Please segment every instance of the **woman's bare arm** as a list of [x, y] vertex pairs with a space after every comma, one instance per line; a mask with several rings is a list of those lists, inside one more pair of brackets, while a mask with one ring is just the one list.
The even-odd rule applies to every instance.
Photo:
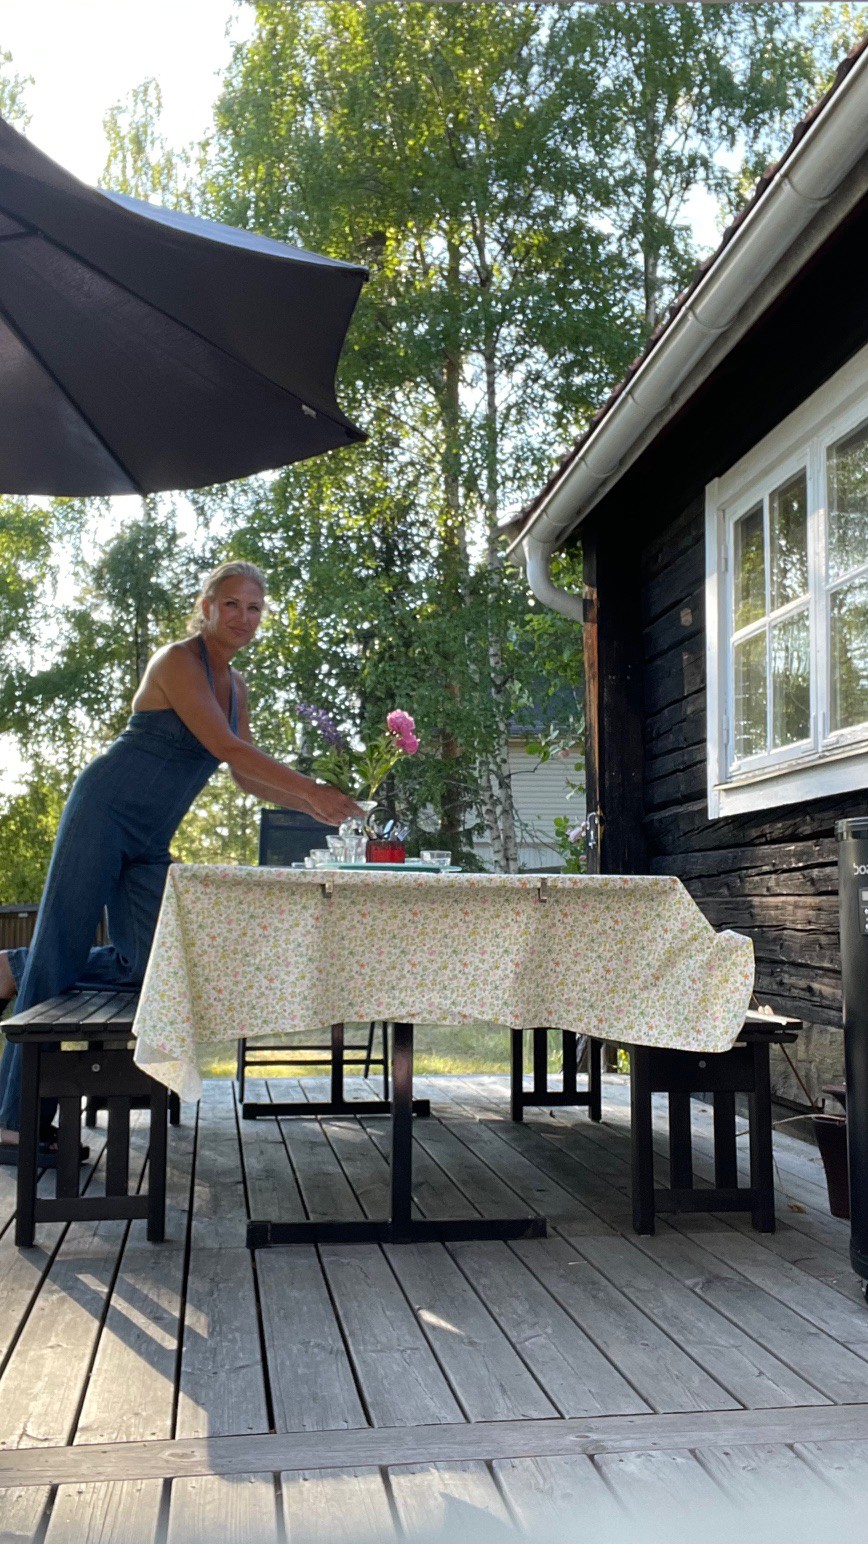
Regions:
[[233, 732], [212, 691], [200, 663], [185, 645], [179, 644], [167, 648], [151, 667], [152, 680], [184, 723], [211, 754], [228, 764], [236, 782], [248, 792], [308, 813], [324, 823], [336, 825], [359, 810], [356, 802], [329, 785], [317, 783], [262, 752], [252, 741], [247, 714], [246, 688], [239, 692], [239, 734]]

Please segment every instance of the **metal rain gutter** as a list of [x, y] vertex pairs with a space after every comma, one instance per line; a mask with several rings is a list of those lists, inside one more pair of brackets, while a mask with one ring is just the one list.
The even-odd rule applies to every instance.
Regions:
[[[521, 548], [532, 593], [545, 605], [570, 617], [582, 617], [582, 598], [556, 587], [550, 577], [550, 560], [559, 541], [590, 512], [606, 490], [638, 454], [642, 437], [652, 424], [658, 433], [678, 389], [717, 341], [727, 333], [749, 299], [827, 204], [868, 148], [868, 50], [862, 54], [788, 156], [762, 196], [733, 235], [630, 382], [507, 549], [507, 556]], [[792, 274], [776, 272], [765, 305], [784, 288]], [[805, 252], [799, 252], [795, 272], [805, 262]]]

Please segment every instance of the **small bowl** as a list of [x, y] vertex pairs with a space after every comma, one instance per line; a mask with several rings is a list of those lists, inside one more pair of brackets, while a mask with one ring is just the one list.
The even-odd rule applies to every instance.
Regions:
[[425, 849], [420, 852], [420, 856], [423, 862], [435, 865], [439, 868], [445, 868], [451, 865], [452, 857], [451, 852], [447, 850], [443, 850]]

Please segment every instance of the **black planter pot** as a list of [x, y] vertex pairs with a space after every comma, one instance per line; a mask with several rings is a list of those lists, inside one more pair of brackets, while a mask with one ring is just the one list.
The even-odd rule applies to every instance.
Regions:
[[828, 1190], [830, 1211], [833, 1216], [843, 1219], [850, 1219], [850, 1201], [848, 1167], [846, 1118], [839, 1116], [822, 1114], [814, 1116], [813, 1122], [814, 1132], [824, 1167]]

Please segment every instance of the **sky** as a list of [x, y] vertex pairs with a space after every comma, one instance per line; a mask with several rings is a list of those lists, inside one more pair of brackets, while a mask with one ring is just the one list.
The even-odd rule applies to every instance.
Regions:
[[42, 149], [83, 180], [93, 182], [99, 178], [106, 157], [102, 125], [107, 110], [147, 77], [158, 78], [164, 98], [163, 131], [170, 144], [180, 146], [201, 136], [209, 126], [212, 105], [219, 88], [219, 76], [229, 63], [232, 36], [243, 36], [248, 27], [246, 8], [227, 0], [75, 0], [0, 0], [0, 49], [11, 53], [16, 74], [34, 77], [25, 97], [32, 117], [27, 135]]

